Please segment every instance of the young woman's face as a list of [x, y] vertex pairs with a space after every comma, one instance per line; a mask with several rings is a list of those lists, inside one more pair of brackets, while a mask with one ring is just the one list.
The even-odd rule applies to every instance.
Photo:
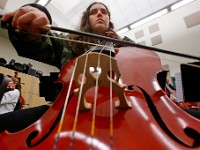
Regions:
[[104, 5], [100, 4], [95, 4], [90, 8], [89, 17], [89, 22], [92, 29], [94, 33], [100, 34], [101, 35], [105, 35], [107, 30], [108, 30], [109, 24], [109, 20], [110, 22], [108, 12]]
[[8, 89], [15, 89], [16, 87], [16, 82], [15, 84], [11, 78], [7, 86]]

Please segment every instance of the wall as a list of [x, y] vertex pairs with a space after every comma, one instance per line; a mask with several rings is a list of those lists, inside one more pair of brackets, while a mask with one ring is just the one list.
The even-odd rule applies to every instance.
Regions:
[[[196, 18], [196, 20], [197, 24], [200, 20], [200, 0], [197, 0], [193, 2], [176, 10], [164, 15], [161, 17], [147, 23], [128, 32], [123, 34], [133, 39], [136, 43], [143, 44], [147, 46], [151, 46], [163, 49], [180, 53], [183, 53], [200, 57], [200, 25], [197, 25], [187, 28], [184, 18], [185, 17], [192, 14], [197, 13]], [[180, 64], [183, 63], [193, 62], [197, 60], [192, 59], [188, 59], [180, 57], [177, 57], [165, 54], [158, 53], [161, 59], [163, 65], [168, 64], [170, 69], [170, 73], [173, 77], [175, 73], [180, 71]], [[150, 33], [149, 29], [154, 29], [157, 27], [157, 28], [155, 32]]]

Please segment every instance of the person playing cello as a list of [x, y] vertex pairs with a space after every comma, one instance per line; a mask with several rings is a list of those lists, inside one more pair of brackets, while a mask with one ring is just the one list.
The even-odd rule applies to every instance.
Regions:
[[[50, 15], [46, 8], [38, 4], [27, 4], [12, 12], [7, 13], [2, 17], [1, 21], [5, 22], [12, 18], [11, 26], [13, 27], [8, 30], [10, 40], [18, 53], [21, 56], [29, 58], [52, 65], [58, 67], [60, 70], [64, 64], [73, 58], [79, 56], [87, 51], [91, 48], [91, 45], [87, 44], [66, 41], [55, 38], [46, 37], [41, 35], [43, 34], [51, 36], [63, 36], [51, 32], [47, 29], [41, 27], [53, 23]], [[122, 38], [116, 33], [114, 29], [114, 25], [111, 21], [111, 14], [108, 8], [105, 4], [98, 2], [92, 2], [83, 13], [80, 24], [79, 29], [80, 31], [87, 32], [110, 37], [122, 40], [134, 42], [126, 36]], [[9, 115], [5, 117], [0, 115], [0, 122], [4, 122], [5, 125], [2, 125], [0, 131], [7, 130], [17, 131], [29, 125], [38, 119], [48, 108], [43, 106], [42, 107], [32, 108], [29, 110], [21, 110], [14, 113], [9, 114], [13, 116], [11, 122], [15, 123], [18, 120], [19, 116], [21, 120], [25, 119], [18, 124], [19, 127], [7, 127], [8, 118], [10, 118]], [[99, 40], [79, 35], [68, 34], [65, 37], [70, 39], [99, 44], [103, 45], [105, 43]], [[19, 29], [27, 32], [15, 32], [15, 29]], [[113, 45], [118, 47], [121, 45]], [[29, 121], [26, 121], [28, 117]], [[25, 122], [25, 124], [22, 123]]]

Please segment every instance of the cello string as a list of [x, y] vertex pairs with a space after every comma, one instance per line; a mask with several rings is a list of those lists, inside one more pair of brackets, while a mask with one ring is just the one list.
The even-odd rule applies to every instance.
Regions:
[[166, 50], [153, 47], [146, 46], [144, 45], [136, 44], [133, 42], [120, 40], [104, 36], [91, 33], [78, 31], [67, 29], [59, 27], [57, 27], [50, 25], [46, 25], [41, 28], [52, 30], [68, 33], [69, 33], [85, 36], [95, 38], [102, 40], [116, 43], [124, 45], [131, 46], [135, 47], [142, 48], [153, 51], [164, 53], [177, 56], [189, 58], [200, 60], [200, 57], [196, 56], [194, 56], [186, 54], [174, 52]]
[[[180, 53], [162, 49], [153, 47], [151, 47], [143, 45], [137, 44], [133, 42], [120, 40], [109, 37], [104, 36], [95, 34], [93, 33], [84, 32], [80, 31], [72, 30], [64, 28], [53, 26], [49, 24], [48, 25], [44, 25], [41, 29], [50, 30], [58, 31], [63, 33], [70, 33], [74, 34], [79, 35], [90, 37], [102, 40], [107, 41], [124, 45], [131, 46], [135, 47], [142, 48], [152, 51], [159, 52], [176, 56], [178, 56], [182, 57], [195, 59], [200, 60], [200, 58], [199, 56], [195, 56], [187, 54]], [[0, 23], [1, 27], [7, 29], [13, 27], [9, 24], [4, 24]], [[14, 29], [17, 30], [19, 29]]]
[[[71, 91], [72, 83], [74, 77], [75, 69], [74, 69], [73, 69], [72, 76], [71, 77], [69, 86], [65, 101], [61, 116], [61, 118], [59, 122], [57, 133], [57, 134], [54, 145], [54, 150], [58, 149], [57, 148], [59, 138], [60, 132], [61, 132], [64, 120], [65, 113], [66, 111], [66, 107], [68, 103], [69, 97]], [[76, 68], [77, 64], [77, 61], [75, 61], [75, 66], [74, 64], [75, 67], [74, 68]]]
[[[91, 140], [90, 149], [92, 149], [93, 142], [92, 144], [92, 142], [94, 137], [95, 129], [95, 122], [96, 110], [98, 90], [98, 85], [100, 73], [98, 75], [98, 68], [100, 68], [101, 70], [100, 64], [101, 58], [101, 54], [103, 50], [104, 50], [106, 46], [107, 47], [111, 48], [110, 44], [108, 47], [108, 41], [102, 48], [98, 54], [97, 72], [95, 87], [94, 103], [93, 108], [92, 124], [91, 133]], [[113, 112], [112, 108], [113, 110], [112, 103], [112, 83], [110, 79], [110, 132], [109, 131], [110, 135], [110, 146], [112, 149], [113, 131], [113, 117], [112, 110]], [[109, 64], [110, 68], [110, 78], [112, 77], [112, 71], [111, 54], [112, 50], [110, 50], [109, 56], [110, 60]], [[113, 45], [112, 43], [111, 45]]]
[[74, 140], [76, 129], [78, 118], [80, 103], [81, 97], [82, 93], [81, 95], [82, 92], [84, 80], [84, 76], [86, 71], [86, 67], [88, 58], [88, 54], [87, 53], [85, 62], [84, 66], [83, 75], [81, 81], [80, 89], [78, 90], [80, 90], [78, 96], [78, 101], [76, 109], [74, 121], [72, 129], [72, 134], [70, 142], [70, 146], [69, 144], [70, 147], [70, 150], [72, 150], [72, 145], [73, 147]]
[[[59, 137], [60, 133], [62, 129], [63, 124], [66, 110], [70, 94], [72, 85], [72, 82], [74, 78], [75, 70], [77, 69], [75, 69], [77, 65], [77, 58], [74, 65], [74, 67], [70, 81], [69, 88], [67, 89], [69, 89], [67, 93], [65, 101], [63, 111], [62, 109], [61, 119], [60, 119], [58, 128], [57, 133], [56, 139], [54, 145], [54, 150], [58, 149], [57, 148]], [[84, 52], [87, 53], [89, 52]]]
[[[84, 79], [86, 79], [84, 77], [86, 73], [86, 69], [88, 60], [88, 55], [92, 50], [93, 49], [97, 48], [95, 47], [91, 48], [88, 52], [87, 50], [86, 54], [87, 52], [85, 62], [83, 70], [83, 75], [81, 81], [81, 83], [78, 96], [78, 101], [75, 114], [75, 117], [72, 130], [72, 134], [70, 142], [70, 148], [69, 146], [70, 150], [71, 150], [74, 142], [74, 139], [76, 130], [76, 126], [77, 124], [79, 111], [81, 98], [82, 94], [83, 87], [84, 83]], [[77, 58], [76, 61], [78, 60]], [[98, 46], [97, 44], [96, 46]]]
[[[43, 34], [29, 33], [28, 33], [25, 31], [17, 30], [16, 28], [16, 32], [20, 32], [34, 35], [38, 35], [49, 38], [61, 39], [62, 40], [73, 42], [81, 43], [91, 45], [96, 46], [99, 44], [94, 43], [88, 42], [77, 40], [70, 39], [65, 37], [60, 37]], [[127, 49], [124, 49], [127, 51], [131, 53], [136, 54], [144, 55], [144, 56], [157, 58], [171, 62], [172, 62], [179, 64], [184, 63], [186, 62], [174, 60], [170, 59], [170, 57], [165, 58], [161, 56], [153, 56], [137, 52], [132, 51]], [[200, 58], [197, 57], [197, 58], [193, 58], [193, 56], [191, 57], [186, 57], [184, 58], [196, 59], [198, 58], [199, 61], [200, 59]], [[105, 46], [100, 44], [98, 45], [101, 46]], [[146, 48], [143, 49], [148, 51], [148, 49], [144, 49]], [[167, 54], [169, 55], [173, 55], [173, 54]], [[183, 57], [185, 56], [181, 56], [179, 57]], [[174, 55], [174, 56], [178, 56], [176, 55]], [[152, 46], [151, 48], [153, 48]], [[169, 52], [171, 53], [171, 51]], [[187, 55], [186, 53], [185, 55]]]
[[[187, 54], [175, 52], [158, 48], [154, 47], [147, 46], [134, 43], [134, 42], [120, 40], [108, 37], [95, 34], [84, 32], [78, 31], [56, 27], [49, 25], [47, 25], [42, 28], [52, 30], [57, 31], [58, 31], [66, 33], [72, 33], [74, 34], [86, 36], [102, 40], [107, 41], [109, 41], [115, 43], [121, 44], [125, 46], [125, 45], [139, 48], [142, 48], [149, 51], [153, 51], [158, 52], [175, 56], [183, 57], [188, 58], [199, 60], [200, 60], [200, 58], [199, 56], [195, 56]], [[40, 34], [30, 33], [30, 34], [41, 35], [41, 36], [44, 34]], [[17, 29], [15, 30], [18, 32], [23, 32]], [[27, 31], [22, 31], [25, 32]]]
[[104, 49], [105, 49], [106, 45], [104, 45], [98, 54], [97, 66], [96, 70], [97, 72], [95, 78], [96, 76], [95, 89], [94, 99], [93, 110], [92, 120], [91, 129], [91, 140], [90, 149], [92, 149], [93, 144], [93, 140], [95, 132], [95, 122], [96, 108], [97, 102], [98, 88], [99, 78], [101, 71], [100, 73], [98, 72], [101, 67], [100, 68], [101, 55], [100, 55]]
[[[110, 78], [112, 78], [112, 67], [111, 56], [111, 52], [114, 50], [111, 50], [111, 46], [113, 45], [112, 43], [110, 44], [110, 42], [107, 42], [104, 46], [100, 51], [98, 54], [98, 58], [97, 71], [96, 82], [95, 87], [95, 91], [93, 112], [92, 121], [91, 136], [91, 140], [90, 149], [92, 149], [92, 141], [94, 137], [95, 123], [96, 107], [97, 98], [98, 92], [98, 80], [99, 82], [98, 68], [102, 69], [101, 68], [100, 63], [101, 59], [101, 55], [102, 51], [106, 48], [104, 47], [109, 47], [110, 51], [109, 52], [109, 56], [110, 60], [109, 58], [110, 74]], [[110, 129], [110, 133], [109, 131], [110, 137], [110, 146], [112, 150], [113, 130], [113, 115], [112, 111], [113, 113], [112, 100], [112, 82], [110, 79], [110, 87], [109, 85], [110, 89], [110, 127], [109, 125]], [[109, 43], [110, 45], [108, 45]]]
[[[92, 124], [91, 133], [91, 140], [90, 149], [92, 149], [93, 142], [92, 144], [92, 142], [94, 137], [95, 129], [95, 122], [96, 110], [96, 106], [98, 91], [98, 86], [99, 78], [100, 74], [98, 74], [98, 68], [101, 69], [100, 66], [101, 55], [102, 51], [106, 48], [104, 47], [109, 47], [110, 49], [111, 45], [107, 46], [108, 45], [108, 41], [102, 48], [98, 54], [97, 72], [95, 87], [94, 103], [93, 108]], [[112, 111], [112, 83], [110, 79], [110, 133], [109, 131], [110, 135], [110, 144], [112, 148], [113, 127], [112, 123], [113, 121], [112, 116], [113, 118]], [[112, 77], [112, 70], [111, 55], [112, 50], [110, 50], [109, 56], [110, 60], [109, 64], [110, 68], [110, 77]]]
[[[32, 33], [28, 33], [28, 32], [16, 29], [14, 30], [17, 32], [19, 32], [33, 35], [38, 36], [43, 36], [44, 37], [58, 39], [68, 41], [73, 42], [85, 44], [96, 46], [99, 45], [97, 46], [102, 46], [103, 48], [104, 45], [94, 43], [78, 40], [68, 39], [70, 38], [66, 37], [62, 36], [64, 37], [60, 37], [52, 35], [42, 34]], [[90, 51], [89, 49], [88, 51]]]
[[[113, 111], [112, 102], [113, 104], [112, 97], [112, 90], [113, 92], [112, 88], [113, 90], [112, 84], [112, 80], [110, 79], [110, 146], [112, 150], [113, 146]], [[111, 79], [112, 77], [112, 68], [111, 53], [111, 49], [110, 52], [110, 77]], [[113, 77], [114, 79], [114, 74]], [[113, 43], [112, 44], [113, 46]]]

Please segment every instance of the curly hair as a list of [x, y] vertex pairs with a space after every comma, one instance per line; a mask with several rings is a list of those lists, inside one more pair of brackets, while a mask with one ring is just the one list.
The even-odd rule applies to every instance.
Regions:
[[[107, 30], [111, 30], [109, 29], [114, 28], [114, 24], [110, 21], [111, 19], [111, 15], [109, 10], [107, 6], [104, 4], [100, 2], [94, 2], [92, 3], [91, 3], [83, 13], [80, 23], [79, 30], [83, 32], [88, 32], [93, 33], [92, 29], [89, 22], [89, 15], [91, 7], [95, 4], [99, 4], [103, 5], [106, 9], [108, 13], [109, 19], [109, 26]], [[86, 44], [82, 44], [74, 42], [71, 42], [70, 45], [75, 53], [78, 54], [78, 55], [83, 53], [84, 49], [89, 49], [90, 45]], [[97, 43], [98, 40], [96, 39], [84, 36], [72, 34], [69, 34], [68, 36], [70, 39], [82, 41], [93, 43]]]
[[21, 87], [19, 79], [16, 77], [10, 76], [10, 78], [16, 85], [16, 87], [14, 87], [20, 91], [20, 95], [21, 93]]

